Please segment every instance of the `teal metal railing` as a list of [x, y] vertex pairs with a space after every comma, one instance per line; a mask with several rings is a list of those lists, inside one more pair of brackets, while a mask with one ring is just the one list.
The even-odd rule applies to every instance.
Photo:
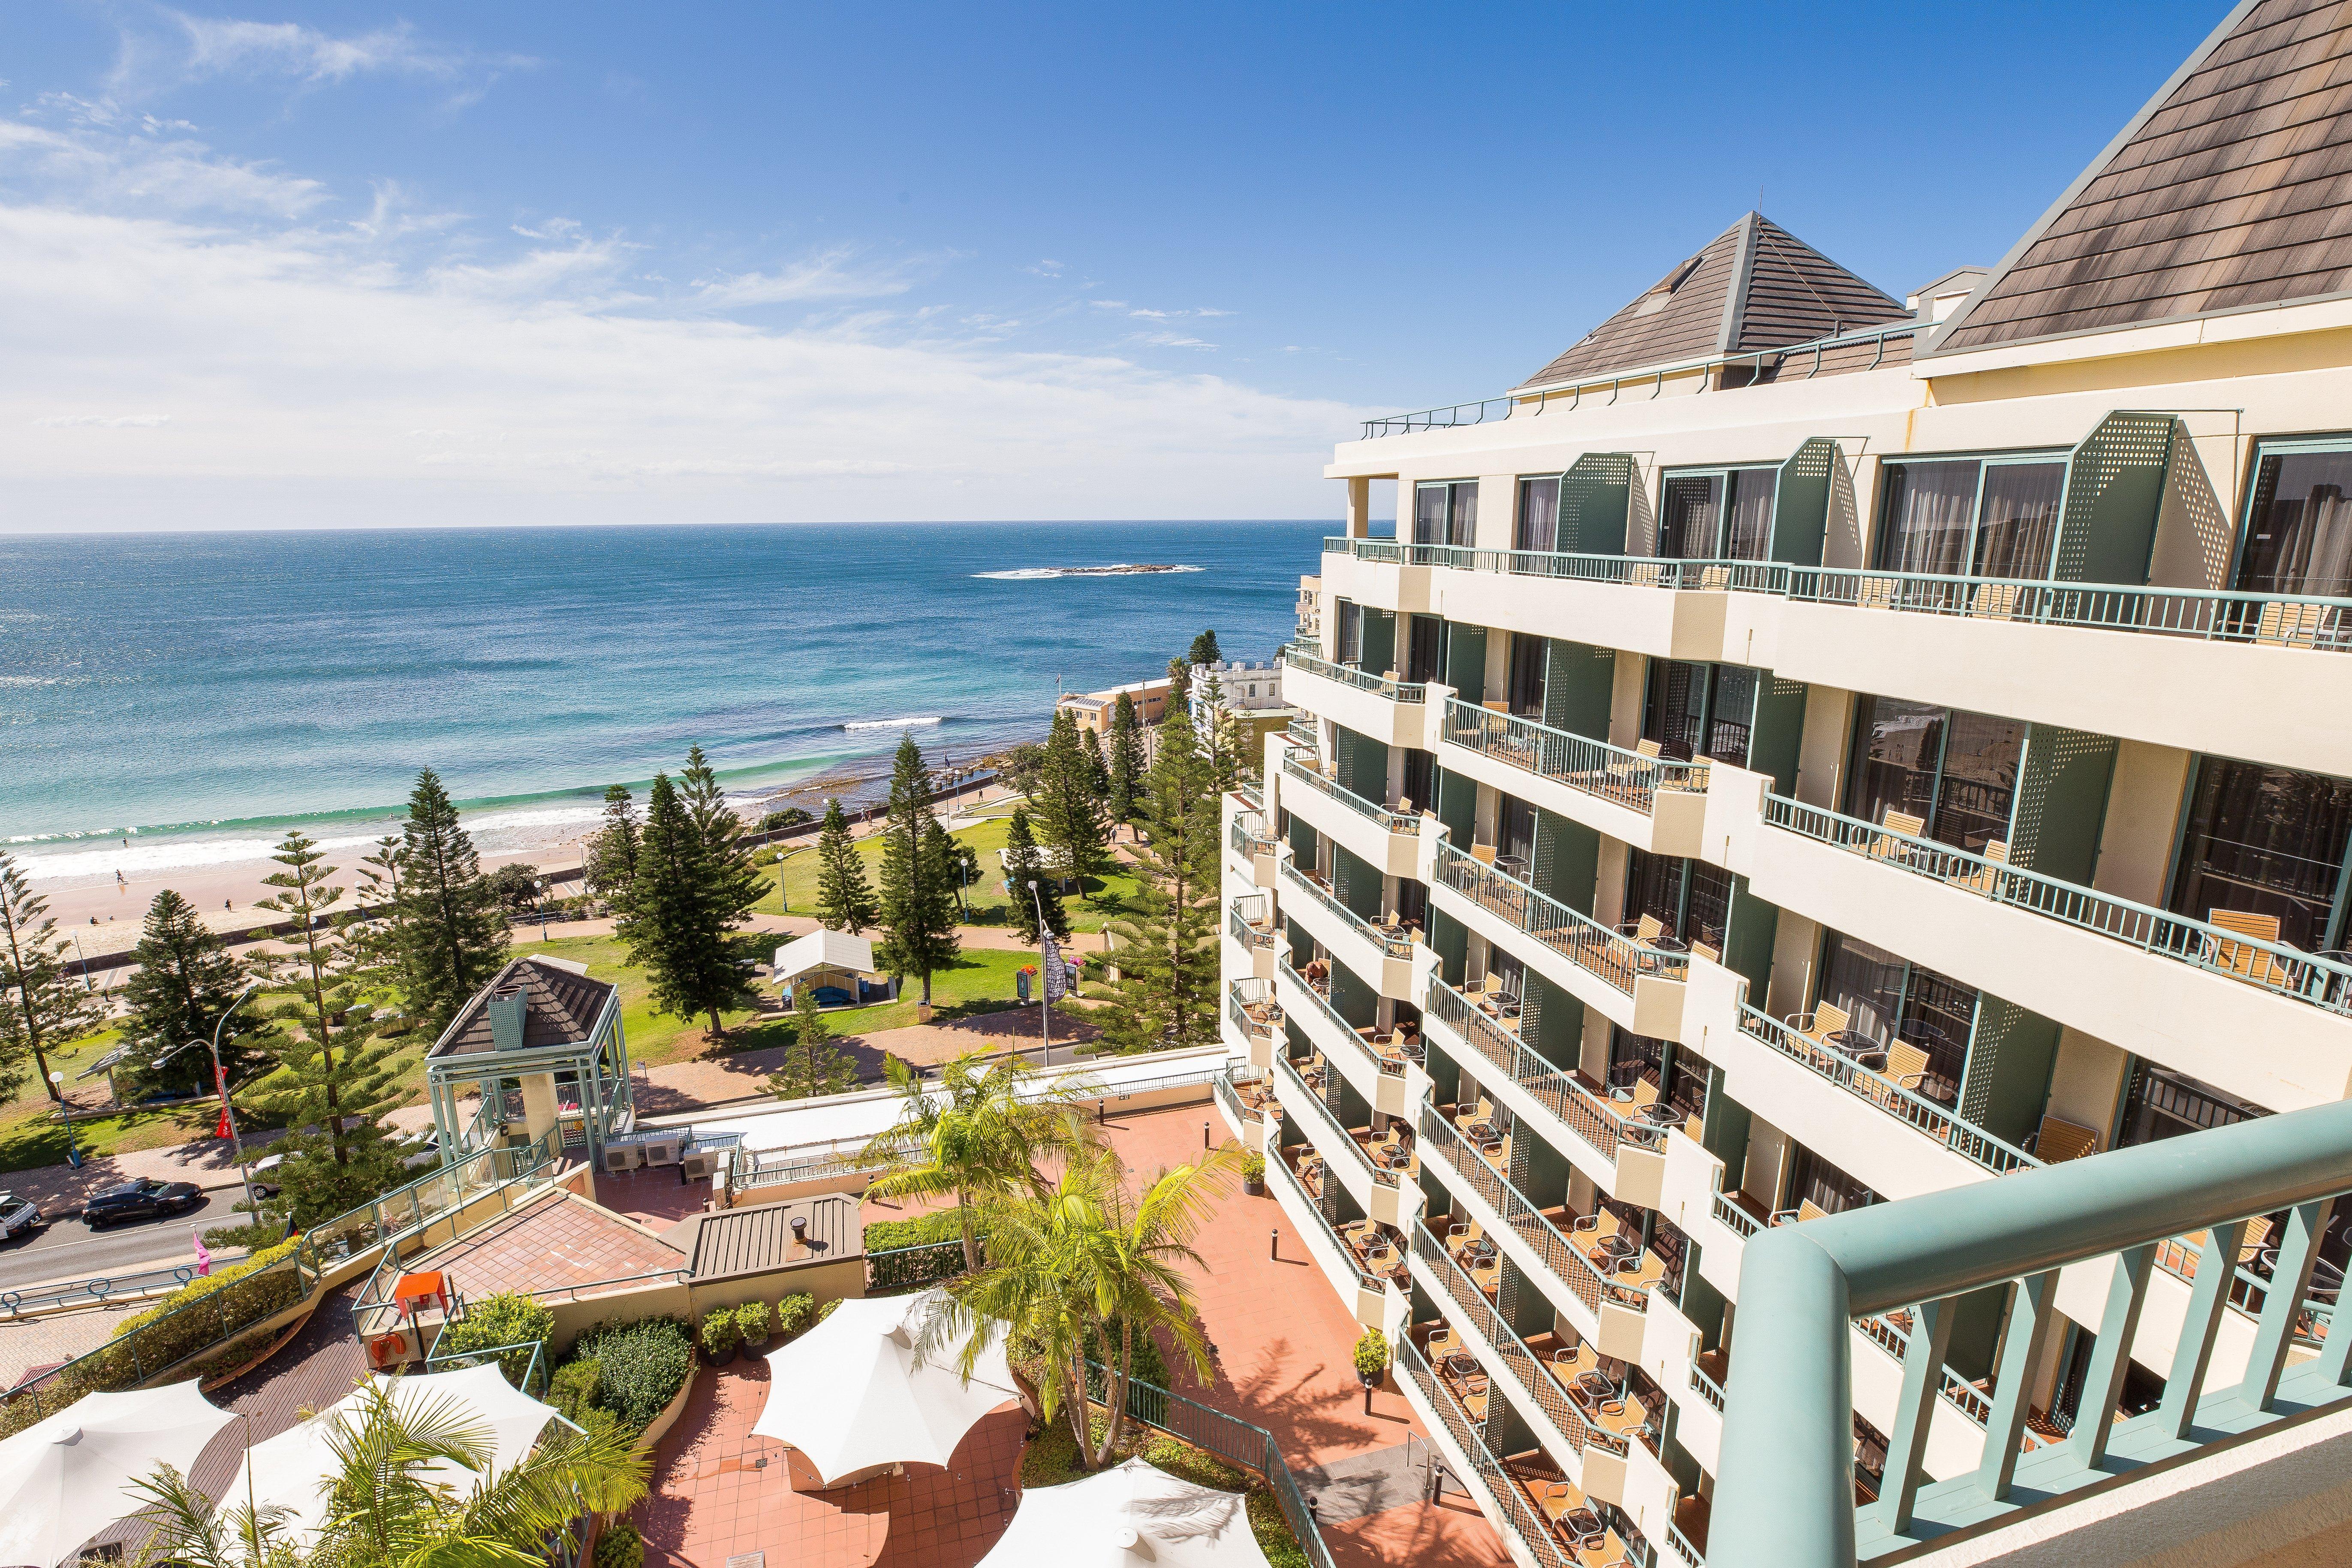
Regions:
[[1623, 1440], [1588, 1425], [1559, 1383], [1545, 1368], [1542, 1358], [1531, 1349], [1489, 1301], [1475, 1281], [1422, 1218], [1412, 1221], [1412, 1250], [1455, 1308], [1493, 1350], [1525, 1399], [1549, 1418], [1570, 1448], [1578, 1451], [1591, 1445], [1622, 1454]]
[[1241, 1098], [1238, 1088], [1241, 1084], [1260, 1082], [1266, 1075], [1259, 1068], [1235, 1064], [1221, 1073], [1213, 1082], [1213, 1089], [1220, 1102], [1239, 1124], [1265, 1121], [1262, 1112]]
[[1762, 1226], [1762, 1222], [1734, 1203], [1727, 1194], [1718, 1191], [1712, 1196], [1711, 1215], [1720, 1224], [1743, 1238], [1754, 1236]]
[[1285, 1016], [1283, 1008], [1272, 999], [1272, 983], [1255, 976], [1242, 976], [1229, 984], [1229, 1016], [1245, 1038], [1270, 1038], [1282, 1026]]
[[1426, 701], [1426, 690], [1424, 683], [1397, 681], [1367, 673], [1357, 667], [1335, 663], [1297, 649], [1286, 649], [1282, 656], [1285, 664], [1302, 672], [1368, 691], [1399, 703], [1419, 705]]
[[1265, 833], [1262, 816], [1255, 812], [1236, 813], [1229, 826], [1229, 845], [1237, 857], [1244, 860], [1273, 852], [1273, 838]]
[[1921, 877], [2179, 962], [2334, 1012], [2352, 1012], [2352, 966], [2043, 875], [1769, 793], [1762, 811], [1764, 823]]
[[1381, 1288], [1381, 1279], [1366, 1268], [1322, 1210], [1318, 1199], [1279, 1150], [1269, 1149], [1265, 1162], [1269, 1172], [1279, 1173], [1277, 1179], [1287, 1185], [1304, 1208], [1312, 1215], [1323, 1237], [1338, 1253], [1345, 1265], [1355, 1274], [1360, 1288], [1376, 1291]]
[[1424, 1020], [1436, 1020], [1496, 1068], [1605, 1159], [1613, 1161], [1621, 1143], [1654, 1144], [1662, 1136], [1657, 1130], [1629, 1123], [1612, 1105], [1535, 1051], [1433, 972], [1424, 991]]
[[1395, 1363], [1439, 1417], [1440, 1422], [1501, 1509], [1500, 1525], [1517, 1537], [1526, 1553], [1548, 1568], [1578, 1568], [1578, 1558], [1564, 1548], [1486, 1440], [1486, 1425], [1461, 1404], [1446, 1383], [1433, 1371], [1422, 1351], [1407, 1337], [1395, 1344]]
[[1704, 1401], [1719, 1413], [1725, 1408], [1725, 1391], [1715, 1379], [1709, 1376], [1694, 1362], [1690, 1366], [1689, 1385]]
[[1463, 1180], [1538, 1257], [1562, 1289], [1597, 1317], [1604, 1302], [1638, 1311], [1647, 1310], [1648, 1293], [1616, 1284], [1535, 1204], [1497, 1170], [1435, 1106], [1425, 1102], [1420, 1108], [1421, 1151], [1425, 1170], [1433, 1153]]
[[1321, 988], [1293, 969], [1292, 974], [1301, 991], [1312, 999], [1315, 1007], [1334, 1032], [1381, 1074], [1393, 1077], [1404, 1077], [1407, 1062], [1402, 1058], [1383, 1057], [1357, 1032], [1357, 1027], [1338, 1012], [1327, 994], [1328, 982]]
[[1314, 1108], [1313, 1119], [1321, 1126], [1325, 1136], [1312, 1141], [1330, 1159], [1332, 1150], [1344, 1150], [1344, 1158], [1370, 1183], [1391, 1187], [1401, 1186], [1399, 1172], [1376, 1167], [1320, 1096], [1306, 1083], [1287, 1057], [1277, 1057], [1276, 1075], [1291, 1090], [1293, 1099], [1305, 1100]]
[[1389, 810], [1346, 789], [1318, 770], [1302, 764], [1295, 755], [1286, 754], [1282, 769], [1285, 778], [1301, 783], [1377, 825], [1385, 834], [1417, 835], [1422, 822], [1418, 815]]
[[[2065, 1507], [2199, 1454], [2247, 1444], [2352, 1398], [2352, 1334], [2327, 1334], [2315, 1354], [2290, 1366], [2289, 1351], [2310, 1331], [2310, 1285], [2332, 1206], [2352, 1189], [2352, 1100], [2294, 1111], [1769, 1230], [1746, 1245], [1738, 1292], [1738, 1341], [1765, 1352], [1734, 1356], [1710, 1533], [1717, 1568], [1840, 1568], [1900, 1552], [1910, 1555]], [[2213, 1257], [2234, 1258], [2250, 1219], [2284, 1212], [2287, 1216], [2242, 1374], [2222, 1384], [2212, 1358], [2236, 1272], [2221, 1267], [2196, 1270], [2159, 1405], [2146, 1414], [2116, 1419], [2158, 1249], [2170, 1239], [2203, 1231]], [[1921, 1460], [1959, 1299], [2013, 1283], [2008, 1326], [1990, 1383], [1983, 1459], [1976, 1470], [1929, 1484]], [[2069, 1436], [2028, 1447], [2026, 1422], [2033, 1378], [2059, 1321], [2053, 1305], [2059, 1269], [2105, 1258], [2112, 1279], [2102, 1309]], [[1904, 1307], [1913, 1314], [1879, 1498], [1853, 1508], [1851, 1353], [1843, 1324]]]
[[1802, 1035], [1743, 1002], [1739, 1010], [1740, 1033], [1769, 1047], [1843, 1089], [1997, 1175], [2042, 1165], [2041, 1160], [1960, 1116], [1950, 1108], [1918, 1094]]
[[1654, 795], [1661, 789], [1705, 791], [1708, 764], [1653, 759], [1603, 742], [1558, 730], [1524, 717], [1502, 713], [1456, 699], [1448, 700], [1444, 740], [1535, 775], [1647, 816], [1652, 812]]
[[1434, 867], [1436, 882], [1467, 898], [1629, 996], [1639, 978], [1651, 977], [1680, 981], [1687, 976], [1687, 957], [1652, 949], [1460, 850], [1449, 843], [1439, 844]]
[[1271, 946], [1275, 939], [1270, 894], [1262, 892], [1237, 896], [1229, 904], [1228, 931], [1240, 945], [1248, 950]]
[[1383, 930], [1342, 902], [1334, 892], [1319, 885], [1297, 868], [1294, 861], [1286, 858], [1282, 861], [1281, 875], [1289, 885], [1347, 923], [1367, 941], [1375, 944], [1389, 958], [1411, 958], [1412, 942], [1409, 931]]

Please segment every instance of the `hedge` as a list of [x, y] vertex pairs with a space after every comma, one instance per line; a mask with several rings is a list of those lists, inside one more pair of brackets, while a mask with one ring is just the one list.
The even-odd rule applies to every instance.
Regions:
[[959, 1209], [950, 1208], [935, 1211], [911, 1219], [873, 1221], [864, 1226], [864, 1249], [870, 1254], [952, 1240], [961, 1242], [962, 1234]]
[[133, 1381], [151, 1375], [227, 1339], [302, 1300], [304, 1286], [298, 1266], [289, 1261], [299, 1240], [289, 1240], [216, 1273], [193, 1280], [166, 1295], [153, 1307], [119, 1322], [95, 1367], [100, 1377], [125, 1376]]
[[576, 1395], [583, 1375], [571, 1371], [581, 1362], [593, 1362], [598, 1369], [585, 1398], [594, 1406], [609, 1411], [631, 1430], [642, 1433], [669, 1403], [692, 1373], [693, 1342], [686, 1325], [671, 1318], [652, 1318], [630, 1323], [593, 1330], [580, 1338], [558, 1377], [571, 1377], [566, 1389]]
[[520, 1387], [532, 1357], [529, 1345], [548, 1341], [554, 1330], [554, 1316], [551, 1310], [518, 1292], [499, 1292], [469, 1304], [464, 1315], [446, 1326], [433, 1347], [436, 1357], [473, 1351], [485, 1351], [507, 1345], [522, 1345], [525, 1349], [508, 1351], [499, 1361], [509, 1383]]

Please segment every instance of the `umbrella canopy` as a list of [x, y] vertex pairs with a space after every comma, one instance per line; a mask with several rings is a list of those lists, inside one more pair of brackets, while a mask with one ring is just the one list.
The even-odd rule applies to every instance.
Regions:
[[915, 1348], [923, 1323], [945, 1295], [936, 1289], [908, 1297], [841, 1300], [824, 1323], [768, 1354], [771, 1385], [752, 1433], [779, 1439], [800, 1450], [827, 1487], [858, 1471], [895, 1463], [947, 1464], [961, 1440], [983, 1415], [1019, 1394], [1006, 1362], [1000, 1324], [991, 1324], [991, 1337], [967, 1384], [957, 1368], [958, 1349], [942, 1349], [926, 1360]]
[[71, 1555], [89, 1539], [145, 1506], [127, 1487], [167, 1462], [185, 1476], [209, 1441], [236, 1416], [206, 1402], [194, 1380], [153, 1389], [88, 1394], [71, 1406], [0, 1442], [0, 1564], [48, 1567]]
[[1188, 1483], [1135, 1458], [1080, 1481], [1024, 1491], [1011, 1526], [977, 1568], [1269, 1568], [1247, 1518], [1244, 1497]]
[[[250, 1500], [265, 1511], [274, 1505], [287, 1510], [287, 1526], [305, 1538], [314, 1535], [327, 1523], [330, 1489], [339, 1468], [329, 1441], [339, 1426], [358, 1421], [364, 1403], [357, 1391], [290, 1429], [254, 1446], [247, 1458], [247, 1473], [239, 1473], [222, 1501], [232, 1508]], [[488, 1430], [491, 1452], [485, 1479], [525, 1458], [556, 1410], [512, 1387], [496, 1362], [476, 1367], [430, 1374], [370, 1378], [371, 1384], [388, 1392], [396, 1409], [410, 1413], [430, 1400], [455, 1400], [467, 1424]], [[476, 1475], [444, 1460], [428, 1467], [426, 1474], [463, 1493], [475, 1485]]]

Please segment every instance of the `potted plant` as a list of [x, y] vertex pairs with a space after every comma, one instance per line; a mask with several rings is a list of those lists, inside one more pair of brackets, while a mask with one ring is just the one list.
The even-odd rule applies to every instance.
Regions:
[[1266, 1160], [1261, 1152], [1253, 1150], [1245, 1154], [1243, 1163], [1243, 1182], [1244, 1193], [1254, 1196], [1263, 1196], [1265, 1191]]
[[743, 1349], [753, 1353], [763, 1352], [768, 1341], [771, 1324], [771, 1312], [768, 1304], [761, 1300], [755, 1300], [744, 1303], [736, 1309], [734, 1316], [738, 1331]]
[[716, 1367], [727, 1364], [735, 1359], [740, 1346], [740, 1332], [734, 1311], [724, 1308], [713, 1310], [705, 1315], [700, 1331], [700, 1342], [706, 1364]]
[[1391, 1361], [1389, 1343], [1380, 1330], [1368, 1328], [1356, 1342], [1353, 1351], [1354, 1364], [1365, 1395], [1366, 1415], [1371, 1414], [1371, 1394], [1384, 1379]]

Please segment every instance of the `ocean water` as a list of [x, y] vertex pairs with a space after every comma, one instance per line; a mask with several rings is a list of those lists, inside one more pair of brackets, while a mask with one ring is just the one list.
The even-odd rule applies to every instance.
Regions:
[[[1291, 633], [1297, 575], [1316, 570], [1319, 522], [1164, 522], [602, 528], [0, 537], [0, 841], [38, 878], [144, 873], [254, 858], [295, 823], [323, 842], [346, 847], [379, 834], [422, 766], [436, 768], [488, 850], [576, 837], [610, 782], [642, 783], [701, 742], [735, 795], [754, 799], [818, 774], [872, 773], [910, 729], [934, 761], [967, 758], [1043, 731], [1057, 692], [1148, 678], [1211, 626], [1229, 658], [1266, 658]], [[1167, 563], [1187, 570], [1150, 575], [1068, 575], [1069, 567]]]

